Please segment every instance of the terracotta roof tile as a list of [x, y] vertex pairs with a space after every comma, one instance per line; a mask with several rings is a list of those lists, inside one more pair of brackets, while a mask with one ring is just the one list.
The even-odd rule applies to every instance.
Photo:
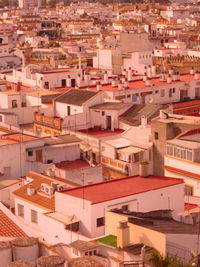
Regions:
[[[33, 181], [26, 185], [20, 188], [13, 192], [14, 196], [22, 199], [28, 202], [30, 202], [37, 206], [41, 206], [40, 207], [49, 211], [54, 211], [55, 209], [55, 197], [49, 198], [50, 197], [44, 195], [38, 194], [38, 191], [40, 191], [41, 185], [43, 183], [50, 185], [51, 185], [51, 182], [56, 182], [60, 184], [64, 184], [71, 188], [76, 187], [69, 183], [65, 180], [60, 178], [54, 178], [34, 172], [29, 172], [26, 176], [33, 179]], [[36, 194], [32, 195], [31, 196], [27, 194], [27, 189], [30, 183], [36, 191]]]
[[23, 237], [27, 236], [11, 219], [0, 210], [0, 236], [9, 237]]
[[[151, 176], [145, 178], [138, 176], [134, 176], [123, 178], [113, 180], [99, 183], [66, 190], [61, 193], [73, 196], [79, 198], [83, 198], [83, 188], [84, 190], [84, 199], [88, 200], [95, 204], [108, 201], [115, 199], [133, 195], [142, 193], [167, 187], [172, 186], [183, 183], [183, 179], [174, 178], [151, 175]], [[102, 192], [98, 194], [97, 192]]]

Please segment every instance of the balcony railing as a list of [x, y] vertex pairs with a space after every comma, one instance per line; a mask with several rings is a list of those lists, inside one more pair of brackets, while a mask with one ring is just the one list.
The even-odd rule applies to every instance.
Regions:
[[35, 123], [43, 124], [44, 125], [58, 129], [61, 129], [62, 127], [62, 123], [63, 119], [61, 118], [45, 116], [44, 114], [41, 114], [37, 112], [35, 112], [34, 115], [34, 119]]

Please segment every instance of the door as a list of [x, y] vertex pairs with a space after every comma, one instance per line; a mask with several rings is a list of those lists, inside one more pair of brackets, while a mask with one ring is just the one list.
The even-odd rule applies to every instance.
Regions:
[[111, 116], [106, 116], [106, 129], [110, 130], [111, 128]]
[[180, 101], [184, 101], [187, 96], [187, 90], [180, 90]]
[[62, 87], [66, 87], [66, 79], [62, 79], [61, 81], [61, 85]]
[[75, 87], [76, 83], [76, 80], [75, 79], [71, 79], [71, 87]]
[[37, 150], [36, 153], [36, 161], [41, 162], [43, 161], [42, 152], [42, 150]]

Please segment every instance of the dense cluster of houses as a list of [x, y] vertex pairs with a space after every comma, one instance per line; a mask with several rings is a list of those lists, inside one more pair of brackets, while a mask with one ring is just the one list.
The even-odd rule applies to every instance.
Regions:
[[[197, 266], [200, 244], [199, 234], [200, 194], [200, 65], [199, 5], [193, 3], [183, 4], [173, 3], [169, 5], [146, 4], [130, 5], [73, 2], [66, 7], [62, 1], [53, 8], [44, 8], [40, 0], [19, 0], [19, 8], [5, 8], [0, 11], [0, 262], [2, 255], [2, 251], [8, 248], [4, 243], [18, 237], [35, 237], [46, 249], [44, 255], [56, 254], [63, 257], [70, 266], [97, 266], [114, 267], [147, 266], [154, 250], [158, 251], [163, 257], [167, 255], [185, 264], [193, 262], [193, 266]], [[10, 258], [4, 263], [0, 267], [6, 267]]]

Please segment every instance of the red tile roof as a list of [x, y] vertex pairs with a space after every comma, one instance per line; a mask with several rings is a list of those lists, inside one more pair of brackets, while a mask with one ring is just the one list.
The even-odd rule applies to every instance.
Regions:
[[[151, 88], [151, 85], [147, 86], [146, 86], [144, 81], [141, 79], [137, 79], [139, 80], [136, 80], [128, 82], [128, 89], [142, 89], [147, 87]], [[194, 79], [194, 75], [188, 74], [181, 74], [180, 76], [180, 80], [178, 81], [172, 81], [171, 84], [173, 84], [177, 83], [193, 81]], [[106, 84], [108, 85], [103, 85], [101, 88], [102, 91], [119, 91], [118, 86], [113, 87], [111, 84]], [[160, 81], [160, 78], [152, 78], [151, 80], [151, 84], [154, 84], [154, 86], [159, 86], [166, 85], [167, 83], [163, 81]], [[97, 91], [97, 88], [95, 87], [91, 87], [90, 90], [95, 91]], [[121, 91], [124, 89], [120, 90]]]
[[184, 210], [186, 211], [196, 208], [198, 205], [197, 204], [185, 203], [184, 204]]
[[79, 198], [83, 199], [83, 190], [84, 192], [84, 199], [88, 200], [95, 204], [108, 201], [115, 199], [129, 196], [142, 193], [167, 187], [177, 185], [183, 183], [183, 179], [165, 177], [157, 176], [150, 176], [146, 178], [141, 177], [137, 176], [132, 176], [130, 177], [122, 178], [90, 185], [80, 187], [67, 190], [62, 192], [62, 193], [73, 196]]
[[200, 100], [193, 100], [184, 102], [173, 103], [173, 109], [179, 109], [191, 107], [200, 106]]
[[90, 165], [87, 161], [81, 160], [75, 160], [73, 161], [65, 161], [58, 163], [55, 164], [57, 168], [70, 171], [71, 170], [86, 168], [90, 168], [91, 167]]
[[121, 133], [125, 131], [122, 129], [115, 129], [114, 131], [108, 130], [104, 130], [99, 127], [95, 127], [91, 129], [81, 130], [78, 131], [84, 133], [85, 133], [89, 135], [91, 135], [97, 137], [104, 137], [116, 135]]
[[0, 210], [0, 236], [9, 237], [23, 237], [27, 236], [11, 219]]

